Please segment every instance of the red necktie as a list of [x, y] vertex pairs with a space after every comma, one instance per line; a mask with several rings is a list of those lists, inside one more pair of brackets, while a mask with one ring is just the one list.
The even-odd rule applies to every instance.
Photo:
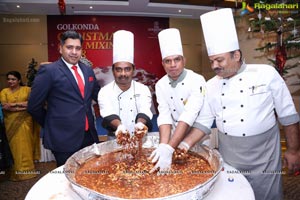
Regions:
[[[78, 86], [81, 94], [84, 99], [84, 84], [82, 79], [79, 73], [78, 74], [77, 66], [72, 66], [73, 71], [74, 70], [77, 81]], [[89, 127], [88, 122], [87, 116], [86, 115], [85, 124], [85, 130], [87, 131]]]
[[72, 66], [73, 71], [74, 70], [77, 81], [78, 86], [81, 93], [82, 97], [84, 97], [84, 84], [82, 79], [79, 73], [78, 74], [77, 66]]

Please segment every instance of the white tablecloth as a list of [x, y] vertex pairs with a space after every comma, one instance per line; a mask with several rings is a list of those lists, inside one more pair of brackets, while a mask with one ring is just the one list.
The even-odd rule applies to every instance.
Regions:
[[[50, 172], [43, 177], [31, 188], [26, 197], [25, 200], [82, 200], [82, 198], [73, 190], [71, 185], [64, 175], [63, 170], [63, 166], [62, 166]], [[254, 194], [252, 188], [249, 183], [243, 175], [238, 173], [234, 173], [236, 170], [232, 167], [226, 164], [225, 164], [224, 169], [220, 174], [212, 190], [204, 200], [240, 200], [238, 199], [247, 200], [255, 200]]]

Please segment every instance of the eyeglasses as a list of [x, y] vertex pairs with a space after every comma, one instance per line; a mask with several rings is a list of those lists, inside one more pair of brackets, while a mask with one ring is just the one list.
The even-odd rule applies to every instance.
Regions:
[[174, 59], [165, 59], [164, 58], [163, 63], [167, 65], [171, 65], [173, 61], [176, 65], [177, 64], [183, 60], [184, 59], [180, 56], [177, 56], [179, 57], [175, 57]]

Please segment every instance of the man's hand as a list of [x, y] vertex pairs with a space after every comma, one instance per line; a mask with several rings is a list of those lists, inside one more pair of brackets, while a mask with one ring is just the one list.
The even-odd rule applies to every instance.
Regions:
[[141, 122], [137, 122], [134, 127], [135, 127], [135, 136], [140, 139], [144, 137], [148, 131], [148, 127]]
[[152, 173], [157, 169], [159, 168], [159, 170], [158, 174], [164, 174], [170, 170], [171, 169], [172, 157], [174, 150], [174, 148], [167, 144], [162, 143], [160, 144], [159, 144], [158, 148], [155, 149], [150, 156], [151, 162], [154, 163], [156, 162], [156, 164], [150, 171], [150, 173]]
[[135, 127], [135, 128], [137, 131], [142, 130], [146, 127], [145, 126], [142, 122], [137, 122], [134, 127]]
[[283, 167], [287, 167], [288, 169], [288, 174], [291, 175], [291, 174], [298, 175], [300, 171], [300, 151], [296, 151], [294, 152], [287, 150], [284, 154]]
[[123, 133], [123, 134], [127, 133], [127, 130], [125, 126], [121, 124], [117, 127], [117, 130], [115, 131], [115, 135], [116, 137], [119, 133]]
[[188, 155], [188, 150], [190, 149], [190, 145], [183, 141], [182, 141], [175, 150], [173, 157], [174, 162], [178, 164], [182, 164], [186, 163], [189, 156]]
[[182, 141], [178, 146], [178, 148], [186, 151], [187, 152], [190, 148], [189, 144], [185, 143], [187, 142]]

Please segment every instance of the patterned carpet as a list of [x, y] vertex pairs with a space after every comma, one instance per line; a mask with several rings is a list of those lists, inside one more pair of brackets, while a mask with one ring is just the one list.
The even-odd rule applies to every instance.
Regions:
[[[56, 168], [56, 163], [54, 162], [38, 162], [40, 163], [36, 163], [36, 170], [40, 171], [40, 174], [36, 177], [28, 180], [17, 182], [10, 181], [6, 180], [2, 180], [6, 178], [4, 177], [0, 178], [2, 179], [0, 183], [0, 200], [24, 200], [26, 196], [26, 195], [32, 186], [41, 178], [50, 171]], [[41, 200], [43, 200], [42, 197]]]
[[[55, 162], [39, 162], [41, 163], [36, 163], [36, 169], [40, 171], [41, 173], [35, 178], [28, 180], [20, 182], [15, 182], [4, 180], [3, 181], [4, 177], [1, 177], [0, 184], [0, 200], [24, 200], [26, 196], [26, 195], [32, 186], [42, 177], [47, 173], [52, 170], [56, 168], [56, 166]], [[298, 176], [288, 176], [284, 175], [283, 178], [284, 187], [283, 185], [284, 193], [284, 200], [299, 200], [300, 198], [300, 175]], [[43, 200], [42, 197], [42, 193], [41, 196], [41, 200]]]
[[283, 178], [283, 186], [284, 196], [284, 200], [299, 200], [300, 198], [300, 175], [296, 176], [290, 176], [284, 175]]

